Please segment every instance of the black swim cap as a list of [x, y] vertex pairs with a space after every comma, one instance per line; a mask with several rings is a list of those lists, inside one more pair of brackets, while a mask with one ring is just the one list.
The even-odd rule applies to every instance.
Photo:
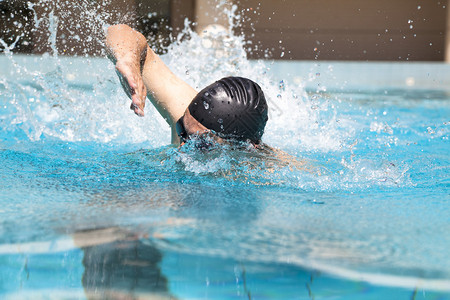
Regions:
[[226, 77], [204, 88], [192, 101], [188, 107], [191, 115], [199, 122], [208, 129], [212, 130], [219, 136], [225, 138], [232, 138], [244, 141], [249, 140], [255, 143], [259, 143], [263, 134], [266, 123], [268, 119], [268, 106], [263, 92], [258, 84], [249, 79], [238, 77]]

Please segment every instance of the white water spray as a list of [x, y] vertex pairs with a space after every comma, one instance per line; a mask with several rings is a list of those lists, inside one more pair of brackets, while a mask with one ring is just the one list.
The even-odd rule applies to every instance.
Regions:
[[[3, 82], [11, 106], [2, 118], [9, 124], [8, 131], [23, 131], [31, 141], [38, 141], [44, 137], [71, 142], [91, 142], [121, 144], [139, 144], [139, 147], [156, 148], [170, 144], [170, 129], [151, 104], [146, 104], [146, 118], [138, 118], [129, 109], [129, 102], [116, 77], [112, 63], [101, 57], [63, 57], [58, 45], [57, 34], [59, 26], [64, 23], [64, 13], [57, 17], [51, 9], [44, 19], [34, 18], [38, 27], [46, 26], [50, 33], [48, 37], [51, 53], [36, 58], [34, 66], [21, 64], [19, 58], [11, 53], [11, 45], [6, 52], [8, 63], [12, 65], [13, 72]], [[348, 150], [355, 139], [355, 129], [359, 124], [340, 115], [329, 101], [317, 95], [308, 94], [303, 85], [294, 83], [288, 77], [281, 81], [272, 79], [270, 61], [252, 61], [247, 59], [245, 36], [234, 35], [234, 29], [240, 17], [235, 5], [227, 11], [230, 27], [210, 27], [200, 35], [191, 30], [188, 22], [180, 35], [171, 43], [162, 59], [174, 73], [198, 90], [223, 77], [230, 76], [249, 77], [262, 87], [269, 105], [269, 119], [263, 139], [265, 143], [282, 149], [296, 156], [312, 152], [324, 153]], [[394, 169], [393, 173], [385, 171], [390, 167], [344, 161], [340, 164], [346, 171], [341, 175], [350, 190], [360, 183], [353, 178], [364, 178], [364, 184], [381, 183], [386, 176], [386, 182], [399, 182], [388, 178], [396, 177], [401, 181], [404, 172]], [[335, 188], [336, 175], [329, 174], [314, 181], [307, 175], [281, 168], [272, 177], [273, 181], [282, 184], [287, 176], [293, 184], [305, 188], [312, 188], [318, 181], [321, 189]], [[108, 26], [107, 15], [97, 14], [95, 18], [90, 19], [101, 8], [72, 3], [72, 8], [82, 12], [80, 22], [89, 20], [97, 44], [103, 44], [103, 30]], [[185, 170], [198, 174], [213, 173], [230, 167], [229, 158], [222, 156], [199, 169], [197, 159], [181, 155], [176, 160], [185, 164]], [[75, 31], [69, 39], [80, 39]], [[365, 172], [354, 172], [357, 168], [369, 170]], [[27, 79], [21, 83], [15, 79], [19, 77]]]

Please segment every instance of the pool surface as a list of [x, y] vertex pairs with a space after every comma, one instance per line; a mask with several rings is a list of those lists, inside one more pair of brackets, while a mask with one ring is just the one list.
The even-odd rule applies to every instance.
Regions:
[[284, 159], [269, 154], [218, 147], [206, 153], [187, 146], [180, 149], [170, 146], [169, 128], [148, 101], [145, 118], [138, 118], [129, 109], [129, 103], [109, 62], [102, 58], [71, 58], [54, 55], [23, 56], [7, 53], [0, 56], [0, 263], [0, 298], [5, 299], [165, 298], [198, 299], [450, 299], [450, 220], [449, 191], [450, 66], [436, 63], [266, 62], [247, 61], [239, 44], [220, 55], [203, 47], [197, 36], [190, 40], [172, 46], [163, 58], [176, 73], [199, 90], [216, 79], [230, 75], [247, 76], [259, 82], [269, 101], [270, 111], [264, 142], [285, 152]]

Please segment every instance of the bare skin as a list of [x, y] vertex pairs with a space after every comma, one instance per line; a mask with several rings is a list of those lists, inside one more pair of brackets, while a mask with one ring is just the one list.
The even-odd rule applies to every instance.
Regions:
[[181, 116], [185, 113], [186, 109], [193, 98], [197, 95], [197, 91], [173, 73], [169, 69], [147, 44], [145, 37], [140, 33], [125, 25], [115, 25], [108, 28], [107, 32], [106, 41], [110, 59], [115, 63], [115, 67], [125, 91], [132, 100], [131, 109], [139, 116], [144, 116], [144, 112], [145, 102], [147, 94], [155, 107], [171, 127], [172, 131], [172, 143], [178, 143], [179, 140], [175, 128], [175, 124]]

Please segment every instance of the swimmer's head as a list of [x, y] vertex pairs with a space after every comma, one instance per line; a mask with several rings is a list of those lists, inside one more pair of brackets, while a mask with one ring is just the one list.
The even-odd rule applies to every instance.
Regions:
[[188, 107], [184, 115], [176, 124], [178, 134], [182, 140], [188, 139], [190, 135], [201, 132], [211, 131], [220, 138], [241, 141], [249, 141], [255, 144], [259, 144], [261, 140], [268, 117], [268, 107], [264, 94], [258, 84], [248, 79], [239, 77], [226, 77], [204, 88], [192, 101]]

